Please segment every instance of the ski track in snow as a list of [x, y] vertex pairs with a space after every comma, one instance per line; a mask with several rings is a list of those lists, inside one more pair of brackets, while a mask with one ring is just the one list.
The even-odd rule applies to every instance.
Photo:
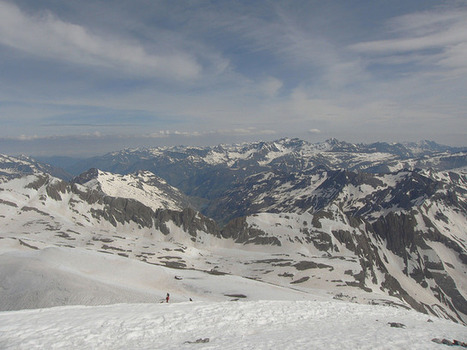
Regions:
[[[257, 301], [253, 302], [190, 302], [171, 304], [121, 304], [93, 307], [73, 306], [34, 310], [26, 310], [0, 313], [0, 349], [7, 349], [296, 349], [441, 349], [445, 346], [432, 342], [432, 338], [466, 340], [467, 330], [464, 326], [411, 311], [388, 307], [354, 304], [335, 301]], [[393, 328], [388, 322], [404, 323], [405, 328]], [[207, 338], [209, 342], [201, 343], [196, 340]]]

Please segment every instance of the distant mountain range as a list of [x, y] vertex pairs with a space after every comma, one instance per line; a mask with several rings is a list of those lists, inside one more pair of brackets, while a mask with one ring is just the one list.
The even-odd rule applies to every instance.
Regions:
[[[231, 168], [236, 171], [243, 167], [250, 176], [257, 168], [282, 169], [286, 171], [300, 171], [318, 166], [324, 166], [330, 169], [356, 170], [375, 173], [396, 171], [401, 169], [428, 168], [443, 170], [466, 166], [467, 147], [459, 148], [440, 145], [431, 141], [423, 141], [416, 143], [392, 143], [354, 144], [332, 139], [314, 144], [298, 139], [281, 139], [273, 142], [259, 142], [230, 145], [220, 145], [213, 147], [189, 147], [183, 146], [128, 149], [88, 159], [78, 159], [62, 157], [43, 157], [38, 159], [68, 172], [70, 176], [76, 176], [91, 168], [95, 168], [116, 173], [126, 174], [141, 170], [148, 170], [158, 175], [169, 174], [177, 165], [192, 166], [188, 170], [209, 167]], [[173, 181], [181, 180], [172, 174]]]
[[178, 269], [194, 269], [211, 273], [237, 275], [301, 290], [323, 290], [339, 298], [368, 303], [394, 303], [394, 296], [406, 307], [467, 323], [467, 156], [467, 149], [446, 147], [428, 141], [406, 144], [352, 144], [332, 139], [315, 145], [296, 138], [273, 141], [211, 147], [171, 147], [125, 150], [68, 164], [64, 170], [24, 157], [0, 156], [0, 238], [18, 240], [31, 249], [46, 244], [83, 248], [127, 257]]

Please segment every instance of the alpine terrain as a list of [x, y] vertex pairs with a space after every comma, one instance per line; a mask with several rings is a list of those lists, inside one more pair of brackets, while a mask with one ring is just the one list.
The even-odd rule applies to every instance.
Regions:
[[[293, 300], [303, 306], [277, 304], [279, 308], [291, 308], [300, 313], [301, 306], [314, 310], [314, 302], [367, 304], [354, 307], [417, 312], [430, 320], [439, 318], [466, 325], [467, 318], [467, 149], [447, 147], [428, 141], [404, 144], [352, 144], [332, 139], [315, 145], [298, 139], [282, 139], [276, 141], [202, 147], [183, 146], [125, 150], [75, 162], [64, 169], [45, 164], [27, 157], [0, 156], [0, 309], [12, 317], [20, 317], [14, 310], [73, 305], [102, 305], [120, 303], [159, 303], [169, 291], [173, 302], [203, 302], [278, 300]], [[269, 304], [256, 304], [265, 320]], [[175, 312], [187, 312], [190, 307], [182, 303]], [[64, 312], [74, 313], [77, 309], [63, 308]], [[356, 309], [355, 314], [372, 312]], [[101, 308], [102, 316], [111, 309]], [[189, 338], [187, 345], [200, 339]], [[231, 307], [223, 303], [222, 312]]]

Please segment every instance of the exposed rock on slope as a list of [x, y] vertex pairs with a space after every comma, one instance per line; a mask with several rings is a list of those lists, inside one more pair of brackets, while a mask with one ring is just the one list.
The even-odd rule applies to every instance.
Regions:
[[123, 175], [109, 173], [94, 168], [73, 179], [72, 183], [80, 184], [91, 190], [99, 191], [108, 196], [124, 198], [134, 199], [148, 206], [154, 210], [161, 208], [165, 209], [180, 210], [184, 208], [192, 206], [189, 198], [177, 189], [167, 184], [167, 182], [148, 171], [139, 171], [133, 174]]
[[[144, 171], [122, 175], [92, 169], [69, 183], [30, 168], [27, 176], [10, 164], [1, 179], [0, 202], [1, 237], [19, 239], [28, 246], [51, 244], [86, 248], [171, 267], [197, 269], [217, 274], [229, 273], [303, 290], [326, 290], [338, 297], [361, 302], [394, 296], [415, 309], [466, 322], [467, 288], [467, 173], [462, 169], [446, 171], [412, 169], [414, 165], [427, 164], [446, 166], [456, 157], [462, 162], [463, 153], [452, 154], [448, 149], [429, 150], [379, 144], [370, 146], [348, 144], [332, 140], [322, 145], [311, 145], [299, 140], [283, 140], [273, 143], [259, 143], [234, 147], [222, 146], [208, 149], [190, 148], [171, 148], [160, 150], [131, 151], [111, 155], [108, 159], [114, 168], [135, 170], [139, 167], [157, 167], [166, 180]], [[175, 181], [189, 194], [203, 197], [203, 212], [225, 226], [221, 229], [216, 222], [195, 210], [190, 197], [172, 186]], [[381, 166], [398, 171], [374, 174], [368, 171]], [[9, 163], [23, 164], [10, 158]], [[344, 170], [337, 167], [367, 170]]]
[[431, 312], [435, 309], [441, 310], [452, 318], [466, 320], [467, 293], [465, 289], [467, 269], [466, 263], [467, 239], [465, 228], [467, 221], [466, 173], [439, 173], [419, 171], [402, 171], [393, 174], [375, 175], [341, 171], [337, 172], [320, 170], [306, 174], [280, 174], [268, 173], [251, 177], [217, 205], [223, 214], [237, 209], [231, 206], [237, 198], [248, 198], [247, 217], [234, 219], [223, 231], [224, 235], [244, 244], [304, 245], [332, 256], [349, 251], [358, 258], [361, 269], [355, 276], [354, 285], [366, 289], [381, 289], [404, 300], [417, 310]]

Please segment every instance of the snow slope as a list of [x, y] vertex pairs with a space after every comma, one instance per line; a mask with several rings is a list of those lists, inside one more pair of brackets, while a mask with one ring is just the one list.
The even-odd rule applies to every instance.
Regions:
[[[396, 304], [376, 305], [364, 305], [337, 300], [331, 293], [295, 290], [232, 275], [218, 275], [200, 271], [173, 269], [80, 248], [69, 248], [40, 245], [35, 249], [15, 239], [3, 238], [0, 247], [0, 261], [1, 301], [14, 300], [24, 310], [0, 312], [0, 349], [405, 349], [438, 349], [443, 346], [432, 342], [433, 338], [467, 341], [467, 328], [453, 322], [419, 313]], [[170, 292], [171, 298], [169, 304], [162, 302], [166, 292]], [[390, 323], [401, 324], [402, 328], [392, 327]], [[42, 306], [32, 310], [26, 308]]]
[[[432, 342], [434, 338], [465, 341], [467, 337], [466, 327], [451, 322], [431, 317], [411, 311], [388, 307], [353, 304], [336, 301], [257, 301], [253, 302], [187, 302], [175, 304], [123, 304], [93, 307], [76, 306], [0, 313], [0, 348], [5, 349], [196, 349], [378, 349], [441, 349], [446, 346]], [[401, 328], [391, 326], [399, 324]]]
[[172, 301], [177, 302], [187, 301], [191, 298], [197, 301], [226, 301], [234, 299], [257, 300], [265, 299], [274, 300], [309, 300], [323, 297], [309, 292], [302, 292], [233, 275], [219, 275], [206, 272], [186, 269], [172, 269], [114, 255], [78, 248], [55, 247], [45, 244], [41, 247], [36, 241], [36, 250], [23, 241], [2, 238], [0, 246], [0, 310], [14, 310], [71, 305], [99, 305], [121, 303], [151, 303], [163, 301], [167, 292], [170, 292]]

